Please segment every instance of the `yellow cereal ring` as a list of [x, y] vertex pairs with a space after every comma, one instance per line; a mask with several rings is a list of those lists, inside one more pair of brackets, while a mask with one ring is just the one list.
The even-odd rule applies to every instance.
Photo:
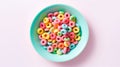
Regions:
[[75, 27], [72, 29], [74, 33], [77, 33], [81, 30], [77, 27]]
[[64, 42], [64, 46], [67, 47], [69, 47], [70, 43], [71, 42]]
[[38, 34], [41, 34], [45, 31], [41, 28], [38, 28], [37, 31]]
[[51, 27], [50, 30], [50, 32], [53, 32], [54, 28], [55, 27]]
[[60, 31], [58, 29], [54, 29], [53, 31], [54, 33], [58, 33]]
[[75, 40], [80, 40], [82, 38], [79, 36], [75, 36]]
[[51, 28], [52, 26], [52, 24], [51, 23], [47, 23], [46, 26], [46, 28]]
[[56, 40], [52, 40], [52, 43], [56, 43]]
[[49, 22], [49, 18], [45, 17], [43, 20], [44, 23], [48, 23]]
[[60, 15], [59, 13], [57, 17], [59, 20], [63, 20], [64, 19], [64, 15], [60, 13]]
[[50, 37], [48, 33], [46, 33], [46, 32], [42, 34], [42, 38], [45, 39], [49, 39], [49, 37]]
[[48, 39], [48, 42], [52, 42], [52, 40], [50, 39]]

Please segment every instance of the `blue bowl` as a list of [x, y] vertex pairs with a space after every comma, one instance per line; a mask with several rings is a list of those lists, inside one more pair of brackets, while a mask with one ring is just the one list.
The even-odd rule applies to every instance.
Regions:
[[[56, 5], [52, 5], [45, 8], [43, 10], [39, 12], [33, 21], [30, 29], [30, 35], [32, 43], [37, 52], [43, 57], [51, 61], [58, 62], [63, 62], [68, 61], [76, 57], [82, 52], [86, 45], [88, 41], [89, 33], [88, 26], [85, 19], [84, 18], [80, 13], [79, 11], [69, 6], [61, 4], [54, 4]], [[40, 20], [41, 22], [43, 18], [50, 12], [60, 11], [61, 10], [65, 12], [66, 12], [66, 11], [71, 13], [72, 15], [76, 16], [77, 20], [78, 27], [79, 25], [81, 28], [82, 34], [81, 39], [78, 43], [76, 47], [67, 54], [63, 55], [60, 56], [56, 54], [52, 54], [48, 52], [46, 52], [48, 51], [44, 49], [43, 46], [40, 45], [40, 41], [38, 37], [38, 34], [36, 32], [39, 26]]]

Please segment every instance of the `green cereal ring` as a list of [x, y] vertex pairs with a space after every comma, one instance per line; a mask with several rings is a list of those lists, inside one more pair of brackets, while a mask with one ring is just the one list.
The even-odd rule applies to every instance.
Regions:
[[58, 49], [56, 48], [54, 48], [53, 53], [56, 54]]
[[60, 14], [64, 14], [64, 11], [59, 11]]
[[62, 33], [60, 32], [57, 33], [58, 36], [62, 36]]
[[70, 16], [70, 20], [74, 22], [76, 22], [76, 17], [74, 16]]

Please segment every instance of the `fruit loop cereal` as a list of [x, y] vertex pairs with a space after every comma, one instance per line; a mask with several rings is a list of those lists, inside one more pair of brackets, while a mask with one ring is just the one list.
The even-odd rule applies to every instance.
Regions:
[[61, 11], [57, 11], [55, 12], [51, 13], [53, 12], [47, 14], [47, 16], [43, 18], [42, 22], [40, 22], [40, 26], [37, 30], [37, 33], [40, 40], [40, 44], [49, 52], [53, 54], [63, 55], [68, 53], [76, 47], [81, 38], [80, 34], [81, 32], [79, 26], [77, 25], [77, 21], [76, 17], [72, 15], [68, 12]]

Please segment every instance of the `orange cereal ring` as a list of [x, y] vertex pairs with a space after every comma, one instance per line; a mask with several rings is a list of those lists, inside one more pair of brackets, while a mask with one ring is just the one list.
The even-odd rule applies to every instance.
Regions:
[[63, 49], [64, 47], [64, 43], [59, 43], [58, 46], [58, 48]]

